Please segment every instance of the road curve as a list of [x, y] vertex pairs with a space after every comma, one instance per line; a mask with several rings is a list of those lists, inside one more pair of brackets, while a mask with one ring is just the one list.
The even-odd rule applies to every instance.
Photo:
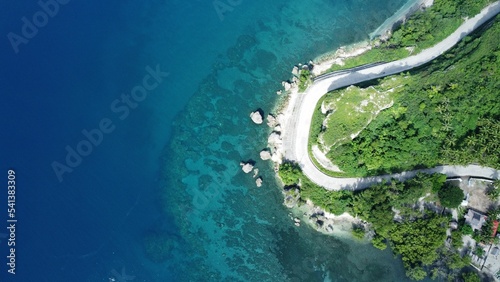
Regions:
[[312, 117], [318, 102], [323, 95], [330, 91], [362, 82], [406, 71], [422, 65], [436, 58], [451, 48], [466, 36], [500, 12], [500, 0], [484, 8], [481, 13], [472, 18], [465, 21], [455, 32], [433, 47], [427, 49], [416, 55], [400, 60], [362, 69], [358, 69], [345, 73], [341, 72], [337, 75], [315, 82], [304, 94], [300, 94], [293, 99], [291, 116], [284, 125], [283, 136], [283, 152], [286, 159], [297, 162], [306, 176], [319, 185], [329, 190], [341, 190], [345, 189], [352, 190], [362, 189], [379, 182], [393, 178], [403, 180], [413, 177], [417, 172], [444, 173], [450, 177], [457, 176], [469, 176], [489, 178], [498, 178], [500, 171], [490, 168], [475, 165], [463, 166], [440, 166], [429, 169], [418, 170], [389, 175], [363, 178], [335, 178], [322, 173], [312, 162], [308, 153], [308, 141]]

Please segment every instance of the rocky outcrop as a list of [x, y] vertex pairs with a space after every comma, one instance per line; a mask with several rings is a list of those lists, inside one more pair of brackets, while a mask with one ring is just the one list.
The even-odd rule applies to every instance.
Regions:
[[271, 147], [275, 147], [276, 144], [281, 144], [282, 142], [281, 138], [281, 134], [278, 132], [273, 131], [269, 137], [268, 138], [268, 143], [270, 146]]
[[249, 173], [253, 170], [254, 166], [252, 163], [253, 162], [240, 162], [240, 166], [242, 167], [243, 172], [248, 174]]
[[296, 217], [292, 220], [294, 221], [294, 225], [298, 227], [300, 226], [300, 224], [301, 220], [298, 218]]
[[278, 122], [276, 118], [276, 117], [271, 114], [268, 114], [267, 119], [266, 117], [267, 121], [267, 125], [272, 128], [276, 126], [277, 124], [278, 126]]
[[256, 180], [256, 185], [257, 187], [261, 187], [263, 183], [263, 181], [262, 177], [258, 177]]
[[282, 154], [279, 150], [276, 150], [274, 154], [272, 154], [271, 159], [274, 163], [281, 164], [282, 164], [283, 155]]
[[260, 158], [263, 160], [267, 160], [271, 159], [272, 156], [270, 151], [267, 149], [265, 149], [260, 152]]
[[261, 110], [259, 110], [252, 112], [250, 115], [250, 117], [254, 123], [258, 124], [262, 124], [263, 123], [263, 119], [262, 115]]
[[296, 188], [290, 188], [292, 189], [284, 190], [284, 205], [288, 207], [288, 208], [292, 208], [298, 205], [300, 197], [300, 194], [298, 189]]
[[282, 84], [283, 88], [284, 86], [285, 91], [290, 91], [292, 87], [292, 84], [291, 83], [287, 81], [283, 81]]

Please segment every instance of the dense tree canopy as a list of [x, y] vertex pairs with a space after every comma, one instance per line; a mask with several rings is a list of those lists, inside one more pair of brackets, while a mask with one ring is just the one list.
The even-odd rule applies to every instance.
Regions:
[[436, 215], [430, 214], [424, 219], [418, 219], [414, 221], [405, 222], [400, 224], [396, 224], [391, 233], [390, 238], [394, 245], [394, 249], [397, 253], [401, 254], [404, 264], [411, 268], [418, 266], [425, 266], [430, 265], [438, 259], [438, 254], [436, 250], [443, 245], [446, 238], [446, 228], [447, 218], [443, 217], [439, 217]]
[[[327, 156], [347, 174], [362, 176], [389, 173], [444, 164], [460, 164], [479, 163], [483, 165], [500, 168], [500, 142], [500, 103], [497, 96], [500, 86], [500, 23], [495, 22], [464, 39], [454, 48], [429, 64], [411, 72], [401, 74], [404, 90], [394, 94], [394, 106], [383, 111], [354, 139], [341, 145], [330, 152]], [[463, 257], [453, 248], [445, 246], [448, 218], [420, 208], [419, 198], [429, 202], [439, 201], [444, 207], [457, 207], [463, 198], [463, 193], [459, 188], [445, 184], [446, 175], [437, 174], [432, 175], [422, 174], [404, 182], [394, 180], [376, 185], [361, 191], [328, 191], [316, 185], [301, 173], [299, 166], [285, 163], [280, 170], [280, 176], [286, 185], [299, 185], [301, 200], [309, 199], [327, 211], [337, 214], [348, 212], [371, 223], [374, 233], [372, 244], [381, 250], [390, 245], [395, 254], [401, 255], [409, 278], [423, 280], [430, 271], [433, 278], [444, 280], [456, 277], [461, 269], [470, 263], [469, 257]], [[477, 14], [490, 0], [435, 0], [430, 11], [417, 14], [398, 30], [390, 40], [381, 46], [387, 50], [377, 49], [368, 56], [390, 54], [402, 55], [401, 50], [413, 45], [417, 49], [427, 47], [439, 41], [451, 32], [464, 18]], [[488, 219], [482, 231], [472, 235], [479, 240], [491, 240], [492, 219]], [[470, 234], [472, 230], [464, 229], [451, 232], [452, 247], [460, 247], [463, 234]], [[318, 136], [323, 130], [321, 116], [314, 115], [311, 135]], [[478, 274], [464, 274], [465, 281], [478, 281]], [[394, 59], [393, 55], [384, 58]], [[363, 235], [360, 229], [357, 236]]]
[[445, 185], [439, 190], [438, 195], [442, 206], [449, 208], [457, 208], [458, 206], [462, 201], [464, 197], [463, 191], [458, 187], [453, 185]]
[[363, 176], [390, 173], [424, 167], [431, 167], [441, 164], [463, 164], [476, 163], [500, 169], [500, 141], [500, 102], [497, 92], [500, 88], [500, 24], [497, 20], [489, 29], [465, 39], [456, 47], [427, 66], [412, 73], [400, 74], [406, 77], [403, 91], [398, 91], [393, 106], [379, 114], [354, 140], [331, 151], [327, 156], [347, 174]]

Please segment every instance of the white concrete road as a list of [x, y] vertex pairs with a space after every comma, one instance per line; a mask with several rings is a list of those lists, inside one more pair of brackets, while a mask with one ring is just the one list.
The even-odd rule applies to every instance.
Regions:
[[[284, 154], [286, 159], [295, 161], [299, 164], [306, 176], [319, 185], [329, 190], [354, 189], [363, 189], [377, 182], [392, 178], [401, 179], [412, 177], [417, 171], [366, 178], [337, 178], [325, 175], [313, 164], [308, 153], [308, 141], [312, 117], [318, 102], [323, 95], [330, 91], [362, 82], [406, 71], [422, 65], [430, 61], [444, 53], [477, 28], [492, 18], [500, 12], [500, 0], [483, 9], [477, 16], [466, 21], [451, 35], [433, 47], [425, 50], [418, 54], [407, 58], [364, 69], [342, 74], [319, 81], [308, 88], [307, 92], [296, 97], [293, 107], [293, 111], [283, 130]], [[475, 165], [465, 166], [442, 166], [423, 171], [444, 173], [450, 176], [471, 176], [491, 178], [500, 176], [500, 171]]]

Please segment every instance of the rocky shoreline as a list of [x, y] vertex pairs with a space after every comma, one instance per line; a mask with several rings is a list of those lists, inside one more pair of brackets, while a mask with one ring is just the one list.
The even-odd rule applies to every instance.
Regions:
[[[334, 64], [343, 65], [345, 59], [360, 55], [376, 46], [382, 40], [390, 39], [392, 29], [387, 29], [377, 38], [340, 47], [333, 52], [325, 54], [305, 64], [295, 65], [291, 71], [292, 75], [290, 79], [282, 82], [283, 89], [276, 90], [276, 94], [281, 96], [271, 113], [266, 116], [266, 122], [271, 131], [268, 137], [267, 147], [259, 153], [261, 160], [272, 160], [277, 179], [281, 182], [278, 173], [280, 165], [283, 163], [285, 154], [283, 146], [283, 140], [285, 125], [290, 119], [300, 94], [299, 87], [302, 71], [309, 71], [312, 76], [320, 75], [330, 69]], [[290, 219], [298, 226], [303, 222], [320, 232], [332, 235], [349, 236], [354, 227], [361, 227], [366, 231], [370, 230], [370, 224], [347, 213], [338, 216], [328, 213], [308, 199], [300, 199], [300, 191], [296, 188], [282, 190], [284, 198], [284, 205], [291, 209]], [[378, 30], [385, 26], [396, 27], [398, 22], [407, 18], [413, 13], [420, 9], [429, 7], [433, 4], [433, 0], [421, 0], [416, 2], [406, 11], [388, 19]], [[253, 167], [254, 162], [250, 160], [245, 162], [241, 162], [242, 170], [246, 173], [254, 172], [253, 176], [256, 180], [256, 186], [261, 187], [264, 180], [258, 176], [258, 169]], [[262, 124], [264, 120], [264, 113], [260, 108], [250, 113], [251, 120], [256, 124]], [[366, 237], [370, 238], [372, 234], [368, 232]]]

